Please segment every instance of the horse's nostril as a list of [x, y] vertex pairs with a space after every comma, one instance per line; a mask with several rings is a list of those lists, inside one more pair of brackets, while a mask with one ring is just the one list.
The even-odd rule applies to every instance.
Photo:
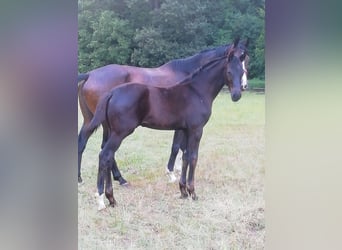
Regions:
[[237, 93], [233, 93], [231, 97], [233, 98], [231, 99], [235, 102], [238, 101], [241, 97], [241, 93], [239, 92]]

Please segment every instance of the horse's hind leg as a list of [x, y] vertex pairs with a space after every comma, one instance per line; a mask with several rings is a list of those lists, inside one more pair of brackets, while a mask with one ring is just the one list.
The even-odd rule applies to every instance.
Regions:
[[[121, 173], [118, 168], [116, 163], [114, 159], [111, 170], [113, 175], [114, 180], [118, 181], [120, 185], [126, 185], [127, 183], [127, 181], [122, 177]], [[102, 141], [101, 148], [102, 150], [104, 146], [108, 139], [109, 134], [109, 130], [108, 126], [104, 123], [102, 124], [103, 130], [103, 136]]]
[[127, 185], [128, 183], [122, 176], [119, 170], [116, 162], [114, 158], [113, 160], [112, 168], [112, 172], [114, 180], [118, 181], [120, 185]]
[[83, 181], [81, 177], [81, 167], [82, 155], [86, 146], [88, 140], [90, 136], [91, 132], [86, 129], [86, 125], [84, 124], [83, 124], [78, 136], [78, 182], [80, 183]]
[[176, 160], [179, 150], [181, 146], [181, 143], [184, 137], [184, 132], [180, 130], [176, 130], [174, 133], [172, 146], [171, 148], [171, 152], [167, 166], [166, 172], [169, 178], [169, 182], [173, 182], [177, 179], [175, 175], [174, 174], [174, 168]]
[[80, 108], [83, 118], [83, 124], [79, 133], [78, 138], [78, 182], [80, 183], [83, 181], [81, 177], [81, 167], [82, 155], [86, 145], [87, 141], [88, 140], [90, 135], [90, 131], [86, 131], [86, 128], [89, 123], [93, 117], [92, 113], [89, 109], [86, 101], [83, 94], [83, 87], [86, 82], [83, 82], [83, 84], [79, 86], [78, 94], [79, 100], [79, 104]]

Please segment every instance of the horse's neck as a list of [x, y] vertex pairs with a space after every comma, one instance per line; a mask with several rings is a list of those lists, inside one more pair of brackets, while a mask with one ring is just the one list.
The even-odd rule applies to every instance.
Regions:
[[192, 73], [194, 71], [200, 67], [207, 62], [216, 58], [223, 55], [224, 51], [223, 49], [222, 51], [222, 55], [219, 55], [221, 54], [216, 51], [222, 48], [220, 47], [221, 48], [212, 49], [207, 51], [201, 52], [195, 55], [182, 59], [177, 59], [163, 65], [160, 67], [170, 67], [177, 71], [181, 71], [188, 74]]
[[197, 73], [194, 77], [189, 85], [189, 86], [193, 89], [200, 95], [208, 101], [211, 102], [214, 100], [222, 88], [224, 84], [224, 65], [225, 61], [226, 60], [222, 59], [218, 61], [211, 65], [207, 68], [202, 69], [202, 71]]

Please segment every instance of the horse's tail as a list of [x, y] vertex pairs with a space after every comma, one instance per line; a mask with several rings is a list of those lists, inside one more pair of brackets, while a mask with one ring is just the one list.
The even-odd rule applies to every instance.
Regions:
[[89, 123], [93, 116], [93, 115], [88, 106], [83, 93], [82, 92], [83, 87], [87, 81], [90, 75], [88, 74], [90, 73], [80, 73], [82, 74], [78, 74], [78, 91], [79, 103], [82, 114], [84, 119], [84, 123]]
[[91, 134], [102, 124], [105, 122], [107, 123], [107, 114], [108, 104], [112, 96], [112, 95], [111, 91], [110, 93], [101, 98], [97, 106], [93, 117], [88, 126], [88, 128]]
[[80, 73], [82, 74], [78, 74], [78, 80], [77, 78], [78, 86], [79, 87], [88, 80], [89, 76], [89, 74], [87, 73]]

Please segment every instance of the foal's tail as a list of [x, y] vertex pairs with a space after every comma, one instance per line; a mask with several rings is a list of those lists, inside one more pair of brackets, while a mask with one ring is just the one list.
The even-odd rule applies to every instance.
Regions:
[[101, 98], [97, 106], [93, 117], [90, 122], [88, 126], [88, 132], [89, 130], [91, 135], [100, 125], [104, 123], [108, 123], [107, 118], [107, 114], [108, 104], [112, 96], [112, 95], [111, 91], [110, 93]]

